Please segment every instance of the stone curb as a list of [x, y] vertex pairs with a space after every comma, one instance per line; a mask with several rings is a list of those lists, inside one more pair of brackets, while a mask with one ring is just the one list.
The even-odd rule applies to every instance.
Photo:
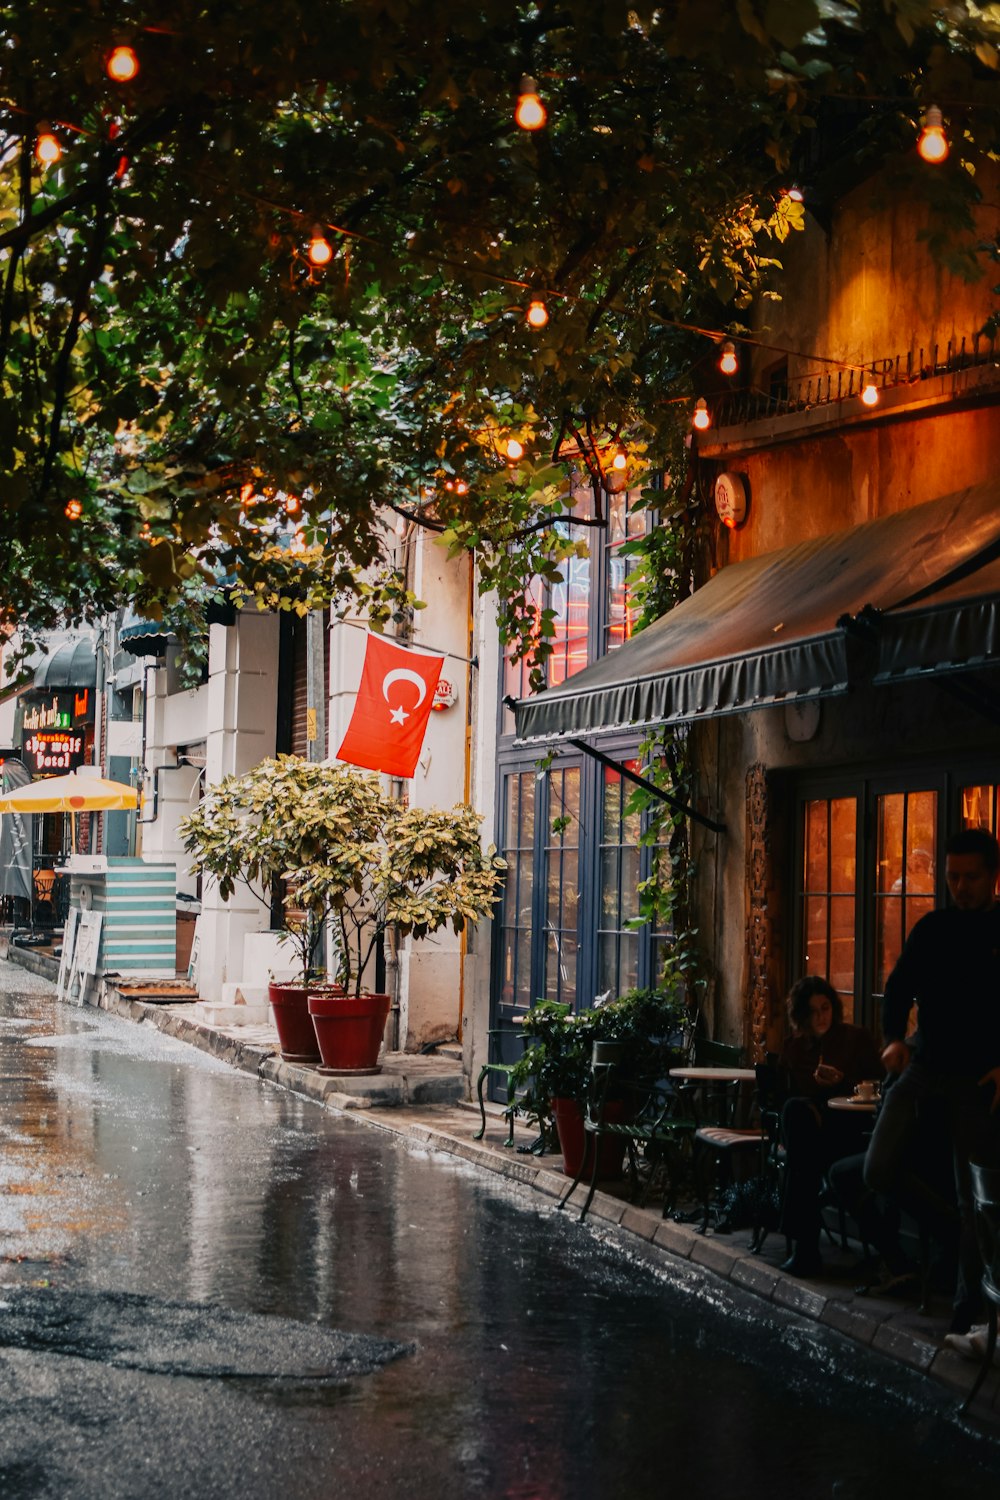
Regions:
[[[606, 1193], [596, 1192], [588, 1217], [611, 1226], [616, 1233], [641, 1242], [647, 1251], [684, 1260], [802, 1316], [827, 1325], [886, 1356], [931, 1376], [959, 1396], [975, 1379], [977, 1365], [895, 1319], [901, 1311], [896, 1303], [830, 1293], [791, 1277], [722, 1236], [701, 1236], [693, 1227], [663, 1218], [658, 1211], [637, 1207]], [[541, 1160], [483, 1146], [430, 1121], [406, 1119], [398, 1109], [372, 1108], [370, 1099], [337, 1089], [338, 1079], [284, 1061], [269, 1048], [239, 1041], [166, 1007], [125, 999], [111, 990], [99, 1000], [102, 1009], [140, 1024], [147, 1024], [210, 1053], [231, 1066], [329, 1108], [337, 1109], [388, 1133], [455, 1156], [476, 1167], [524, 1185], [550, 1199], [562, 1199], [568, 1184], [564, 1175], [546, 1166]], [[1000, 1372], [989, 1374], [970, 1414], [993, 1425], [1000, 1421]], [[445, 1099], [422, 1105], [430, 1116], [438, 1109], [455, 1107], [456, 1101]], [[586, 1192], [581, 1186], [573, 1196], [570, 1207], [582, 1206]], [[405, 1106], [407, 1089], [404, 1080], [394, 1078]], [[14, 961], [33, 969], [24, 959], [21, 952]]]

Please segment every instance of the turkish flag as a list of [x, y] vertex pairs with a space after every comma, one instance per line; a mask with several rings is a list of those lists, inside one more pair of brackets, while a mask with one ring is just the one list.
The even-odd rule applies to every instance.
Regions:
[[369, 633], [363, 672], [351, 721], [336, 757], [341, 761], [400, 777], [411, 778], [415, 771], [444, 658], [404, 648], [384, 638]]

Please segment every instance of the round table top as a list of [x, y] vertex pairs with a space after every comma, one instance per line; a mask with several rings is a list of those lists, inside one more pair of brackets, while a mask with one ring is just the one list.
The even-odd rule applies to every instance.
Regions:
[[673, 1078], [692, 1081], [742, 1082], [753, 1082], [756, 1078], [756, 1071], [752, 1068], [733, 1067], [729, 1068], [701, 1066], [671, 1068], [668, 1075]]
[[880, 1101], [876, 1098], [870, 1099], [862, 1099], [855, 1096], [835, 1096], [827, 1100], [827, 1107], [832, 1109], [857, 1112], [874, 1113]]

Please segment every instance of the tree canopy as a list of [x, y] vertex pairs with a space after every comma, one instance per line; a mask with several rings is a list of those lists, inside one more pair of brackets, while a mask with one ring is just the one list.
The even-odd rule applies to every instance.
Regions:
[[[643, 8], [613, 0], [435, 0], [229, 0], [21, 1], [0, 18], [1, 608], [6, 619], [37, 626], [132, 599], [155, 614], [229, 580], [268, 606], [366, 598], [376, 618], [404, 602], [398, 578], [380, 571], [388, 523], [431, 525], [452, 547], [474, 547], [485, 584], [499, 584], [515, 625], [532, 571], [552, 569], [569, 543], [553, 525], [570, 503], [563, 480], [567, 460], [593, 481], [595, 523], [612, 444], [627, 444], [630, 483], [675, 447], [715, 333], [736, 330], [803, 210], [786, 189], [802, 170], [842, 183], [874, 161], [910, 162], [922, 110], [938, 103], [958, 146], [932, 184], [937, 249], [973, 274], [967, 244], [976, 159], [997, 149], [1000, 5], [893, 0], [684, 0]], [[519, 129], [513, 108], [524, 74], [534, 78], [549, 115], [543, 130]], [[119, 43], [134, 48], [139, 72], [124, 84], [107, 77], [107, 54]], [[62, 146], [59, 162], [40, 166], [34, 150], [47, 132]], [[543, 302], [549, 321], [536, 330], [524, 318], [530, 300]], [[321, 268], [308, 255], [314, 236], [331, 247]], [[525, 458], [509, 462], [506, 437], [522, 441]]]

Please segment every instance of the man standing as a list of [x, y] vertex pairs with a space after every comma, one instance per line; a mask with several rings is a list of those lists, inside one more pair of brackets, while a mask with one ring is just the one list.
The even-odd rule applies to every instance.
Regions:
[[[1000, 912], [995, 893], [1000, 853], [996, 839], [986, 829], [966, 829], [950, 838], [946, 846], [946, 879], [952, 906], [927, 914], [915, 925], [886, 984], [882, 1022], [885, 1070], [899, 1078], [886, 1092], [865, 1161], [865, 1184], [893, 1199], [945, 1245], [958, 1229], [959, 1259], [952, 1332], [966, 1333], [979, 1303], [980, 1264], [973, 1223], [970, 1161], [1000, 1161]], [[920, 1124], [948, 1132], [953, 1158], [957, 1209], [928, 1181], [923, 1162], [914, 1154]], [[906, 1038], [912, 1005], [918, 1005], [918, 1033]]]

